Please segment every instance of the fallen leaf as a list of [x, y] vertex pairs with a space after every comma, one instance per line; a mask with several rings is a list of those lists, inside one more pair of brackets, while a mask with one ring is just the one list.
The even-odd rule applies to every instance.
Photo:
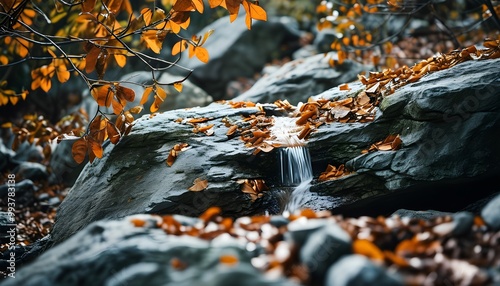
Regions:
[[208, 186], [208, 180], [204, 180], [200, 178], [196, 178], [193, 183], [193, 186], [192, 186], [187, 190], [196, 192], [205, 190]]

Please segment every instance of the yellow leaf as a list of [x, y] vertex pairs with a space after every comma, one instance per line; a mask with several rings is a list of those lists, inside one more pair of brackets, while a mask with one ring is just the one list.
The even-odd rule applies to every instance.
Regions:
[[130, 109], [129, 110], [130, 113], [135, 114], [139, 114], [141, 111], [142, 113], [143, 107], [139, 105], [140, 106], [136, 106]]
[[167, 95], [166, 91], [161, 87], [159, 86], [157, 86], [156, 93], [161, 100], [162, 102], [166, 99]]
[[173, 84], [173, 86], [178, 92], [182, 92], [183, 86], [181, 82], [177, 82]]
[[196, 192], [205, 190], [208, 186], [208, 180], [204, 180], [200, 178], [196, 178], [193, 183], [193, 187], [192, 185], [188, 190], [190, 191], [194, 191]]
[[198, 59], [204, 63], [207, 63], [209, 60], [209, 56], [208, 52], [205, 48], [201, 47], [196, 47], [195, 50], [195, 54]]
[[121, 54], [114, 54], [115, 61], [117, 62], [118, 66], [123, 67], [127, 64], [126, 63], [127, 57], [125, 55]]
[[263, 8], [246, 0], [242, 2], [244, 9], [245, 9], [247, 13], [245, 21], [248, 29], [250, 30], [251, 29], [252, 19], [264, 21], [268, 20], [267, 19], [267, 14]]
[[64, 64], [60, 64], [59, 66], [58, 64], [56, 71], [57, 77], [60, 83], [63, 83], [69, 80], [70, 76], [70, 72], [68, 71], [66, 66]]
[[144, 91], [143, 95], [140, 102], [141, 105], [144, 105], [147, 101], [150, 94], [153, 89], [153, 87], [151, 86], [149, 87], [147, 87]]
[[158, 54], [159, 54], [162, 47], [162, 42], [159, 40], [158, 35], [158, 31], [154, 30], [147, 30], [142, 33], [142, 39], [145, 41], [147, 46], [154, 52]]
[[8, 56], [2, 55], [0, 55], [0, 63], [3, 65], [7, 65], [9, 61], [7, 57]]
[[19, 98], [16, 96], [10, 96], [9, 99], [12, 105], [15, 105], [18, 101]]
[[187, 42], [184, 40], [182, 40], [178, 42], [172, 47], [172, 55], [174, 55], [174, 56], [181, 52], [182, 52], [186, 49], [187, 45]]
[[141, 14], [143, 17], [144, 21], [147, 27], [148, 26], [149, 26], [151, 22], [152, 15], [152, 11], [149, 8], [145, 8], [141, 10]]

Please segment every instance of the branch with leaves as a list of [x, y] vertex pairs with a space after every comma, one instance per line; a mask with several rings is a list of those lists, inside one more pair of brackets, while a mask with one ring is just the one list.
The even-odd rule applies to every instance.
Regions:
[[[182, 52], [187, 50], [190, 58], [195, 57], [205, 63], [209, 60], [209, 53], [203, 46], [213, 31], [200, 36], [194, 35], [189, 38], [181, 37], [181, 31], [190, 27], [192, 12], [203, 13], [205, 4], [202, 0], [161, 0], [161, 6], [144, 1], [143, 5], [126, 0], [110, 0], [54, 1], [52, 5], [48, 5], [41, 0], [0, 0], [0, 42], [5, 43], [6, 49], [0, 53], [0, 69], [10, 69], [19, 65], [27, 65], [30, 70], [31, 82], [29, 88], [23, 87], [18, 91], [8, 85], [8, 71], [0, 80], [0, 105], [17, 104], [20, 98], [25, 99], [29, 92], [38, 89], [50, 92], [56, 79], [60, 83], [65, 83], [76, 77], [84, 81], [98, 105], [97, 111], [89, 121], [88, 128], [84, 131], [78, 128], [78, 134], [74, 132], [59, 135], [59, 140], [76, 140], [73, 146], [73, 157], [79, 164], [88, 156], [90, 162], [103, 156], [102, 145], [107, 140], [115, 144], [132, 129], [135, 114], [139, 114], [152, 95], [154, 100], [149, 109], [152, 113], [156, 112], [167, 97], [164, 85], [172, 85], [177, 91], [182, 92], [182, 84], [193, 71], [178, 65]], [[151, 72], [151, 84], [134, 83], [145, 88], [139, 105], [127, 109], [127, 104], [133, 102], [136, 94], [131, 88], [124, 87], [120, 81], [107, 77], [106, 72], [110, 66], [125, 67], [130, 58], [134, 58]], [[246, 12], [246, 24], [249, 30], [253, 20], [267, 20], [266, 11], [258, 5], [258, 1], [244, 0], [209, 0], [207, 4], [211, 9], [221, 7], [229, 12], [231, 22], [237, 18], [241, 5]], [[175, 82], [161, 83], [157, 80], [158, 74], [175, 66], [183, 69], [187, 72], [184, 78]], [[172, 63], [157, 56], [162, 51], [165, 38], [171, 33], [180, 39], [171, 49], [171, 54], [178, 57]], [[19, 142], [35, 136], [19, 136], [22, 129], [17, 128], [13, 130]], [[104, 108], [112, 108], [112, 114], [104, 113]], [[12, 126], [8, 124], [2, 127]]]

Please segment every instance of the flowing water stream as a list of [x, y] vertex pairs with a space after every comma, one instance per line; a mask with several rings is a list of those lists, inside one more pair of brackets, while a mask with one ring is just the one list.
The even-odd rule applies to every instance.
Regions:
[[[281, 117], [276, 117], [274, 125], [271, 131], [273, 143], [278, 143], [282, 146], [278, 150], [280, 173], [280, 179], [282, 186], [288, 189], [283, 191], [282, 196], [281, 210], [284, 212], [293, 212], [301, 208], [308, 201], [310, 184], [313, 177], [311, 159], [309, 151], [304, 140], [297, 138], [302, 128], [295, 125], [295, 118]], [[291, 192], [288, 190], [294, 188]]]

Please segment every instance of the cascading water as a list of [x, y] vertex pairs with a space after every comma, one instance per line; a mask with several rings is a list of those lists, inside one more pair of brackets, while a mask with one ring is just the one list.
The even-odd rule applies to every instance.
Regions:
[[292, 147], [280, 148], [279, 153], [281, 168], [281, 181], [284, 186], [296, 186], [295, 188], [289, 196], [287, 201], [283, 208], [283, 211], [293, 212], [301, 208], [307, 201], [308, 194], [312, 177], [312, 172], [311, 159], [309, 151], [305, 146], [296, 146]]
[[302, 128], [295, 125], [295, 118], [281, 117], [276, 117], [271, 131], [272, 137], [272, 143], [281, 145], [278, 152], [280, 167], [280, 176], [281, 184], [286, 187], [294, 187], [292, 193], [284, 191], [282, 199], [282, 211], [293, 212], [301, 208], [307, 201], [311, 181], [313, 177], [311, 159], [309, 151], [305, 145], [305, 141], [297, 137]]

